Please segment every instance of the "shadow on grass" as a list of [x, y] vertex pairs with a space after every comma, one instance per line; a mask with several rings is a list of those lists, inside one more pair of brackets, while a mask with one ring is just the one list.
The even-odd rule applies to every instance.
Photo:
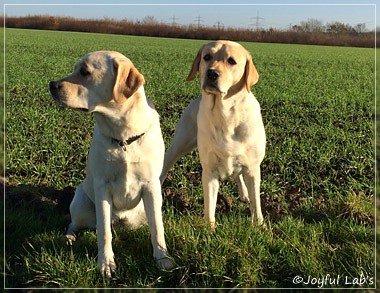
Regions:
[[43, 239], [43, 234], [56, 232], [63, 235], [65, 227], [68, 223], [69, 219], [69, 205], [74, 193], [74, 189], [70, 187], [65, 188], [61, 190], [45, 186], [19, 185], [5, 185], [5, 238], [6, 286], [13, 287], [26, 287], [27, 276], [30, 272], [26, 264], [26, 260], [25, 255], [32, 253], [41, 253], [41, 247], [45, 248], [49, 246], [49, 241]]
[[66, 187], [60, 190], [46, 186], [18, 185], [14, 186], [5, 186], [5, 203], [7, 209], [17, 209], [21, 207], [26, 207], [33, 208], [37, 214], [48, 209], [49, 210], [53, 209], [57, 212], [61, 214], [69, 214], [69, 206], [74, 195], [75, 188], [71, 187]]
[[[6, 186], [5, 191], [5, 235], [7, 240], [5, 244], [5, 252], [6, 271], [5, 286], [11, 288], [64, 287], [120, 287], [120, 280], [126, 286], [135, 286], [139, 281], [141, 287], [159, 285], [162, 272], [156, 267], [152, 252], [149, 229], [145, 226], [139, 229], [131, 231], [126, 227], [117, 225], [117, 229], [114, 229], [113, 249], [115, 253], [115, 260], [118, 266], [114, 278], [107, 280], [100, 278], [96, 263], [97, 254], [96, 233], [92, 231], [85, 231], [81, 232], [75, 244], [71, 247], [66, 245], [64, 239], [65, 230], [70, 220], [69, 207], [76, 188], [68, 187], [61, 189], [57, 189], [45, 186], [18, 185], [16, 186]], [[178, 274], [166, 276], [167, 281], [180, 278]]]
[[45, 186], [22, 185], [11, 186], [5, 186], [5, 223], [6, 247], [14, 251], [19, 249], [19, 245], [29, 238], [34, 236], [34, 235], [58, 229], [62, 231], [62, 235], [64, 235], [65, 229], [70, 220], [69, 211], [69, 206], [74, 194], [74, 188], [68, 187], [61, 190]]

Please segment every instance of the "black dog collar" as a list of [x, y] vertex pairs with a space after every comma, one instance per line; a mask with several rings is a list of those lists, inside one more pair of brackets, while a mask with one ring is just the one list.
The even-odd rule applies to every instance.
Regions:
[[126, 140], [118, 140], [114, 138], [112, 138], [112, 142], [116, 142], [124, 151], [126, 151], [126, 147], [131, 144], [135, 141], [142, 137], [145, 133], [142, 133], [142, 134], [134, 136], [131, 137]]

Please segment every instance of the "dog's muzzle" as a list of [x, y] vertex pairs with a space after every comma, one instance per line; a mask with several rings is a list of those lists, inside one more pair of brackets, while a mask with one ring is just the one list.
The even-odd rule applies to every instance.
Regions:
[[[62, 86], [61, 82], [57, 81], [51, 81], [50, 80], [49, 85], [50, 92], [55, 102], [56, 101], [58, 103], [67, 107], [69, 107], [64, 101], [63, 103], [60, 97], [60, 92], [62, 88]], [[86, 108], [80, 107], [76, 107], [74, 109], [80, 110], [81, 111], [86, 112], [90, 111]], [[72, 108], [74, 107], [70, 107]]]
[[204, 82], [202, 86], [203, 90], [211, 94], [214, 94], [221, 93], [221, 91], [219, 87], [219, 79], [221, 74], [219, 71], [212, 69], [208, 69], [205, 74]]

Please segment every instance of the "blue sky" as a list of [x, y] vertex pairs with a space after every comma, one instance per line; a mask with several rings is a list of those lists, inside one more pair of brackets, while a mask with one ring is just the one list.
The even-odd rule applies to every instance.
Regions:
[[[59, 16], [68, 16], [82, 18], [106, 18], [140, 20], [147, 16], [154, 16], [159, 22], [170, 23], [175, 22], [179, 24], [197, 24], [199, 20], [202, 25], [212, 26], [218, 24], [227, 27], [234, 27], [255, 28], [257, 23], [256, 17], [259, 16], [258, 25], [264, 28], [287, 28], [291, 25], [295, 25], [310, 18], [321, 20], [324, 24], [335, 21], [346, 23], [354, 26], [360, 23], [365, 23], [366, 27], [371, 30], [380, 25], [376, 23], [376, 1], [371, 0], [321, 1], [294, 0], [290, 1], [256, 1], [250, 0], [189, 1], [185, 2], [169, 0], [163, 1], [130, 1], [110, 0], [108, 5], [106, 0], [70, 0], [66, 1], [52, 0], [48, 1], [40, 0], [29, 1], [23, 0], [4, 0], [3, 10], [7, 16], [22, 16], [39, 14]], [[40, 5], [34, 5], [30, 3], [37, 3]]]

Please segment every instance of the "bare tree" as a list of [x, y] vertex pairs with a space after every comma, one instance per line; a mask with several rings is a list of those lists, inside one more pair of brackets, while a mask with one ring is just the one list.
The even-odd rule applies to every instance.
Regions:
[[327, 32], [337, 34], [341, 34], [354, 33], [358, 31], [348, 24], [345, 24], [341, 22], [336, 21], [327, 25]]
[[322, 21], [316, 19], [310, 18], [306, 21], [302, 21], [300, 24], [301, 27], [304, 32], [322, 32], [324, 31], [324, 27]]
[[147, 15], [149, 16], [145, 16], [142, 21], [143, 24], [150, 25], [158, 24], [160, 22], [153, 16]]
[[366, 27], [365, 23], [361, 23], [357, 24], [354, 28], [357, 33], [362, 33], [366, 32]]

